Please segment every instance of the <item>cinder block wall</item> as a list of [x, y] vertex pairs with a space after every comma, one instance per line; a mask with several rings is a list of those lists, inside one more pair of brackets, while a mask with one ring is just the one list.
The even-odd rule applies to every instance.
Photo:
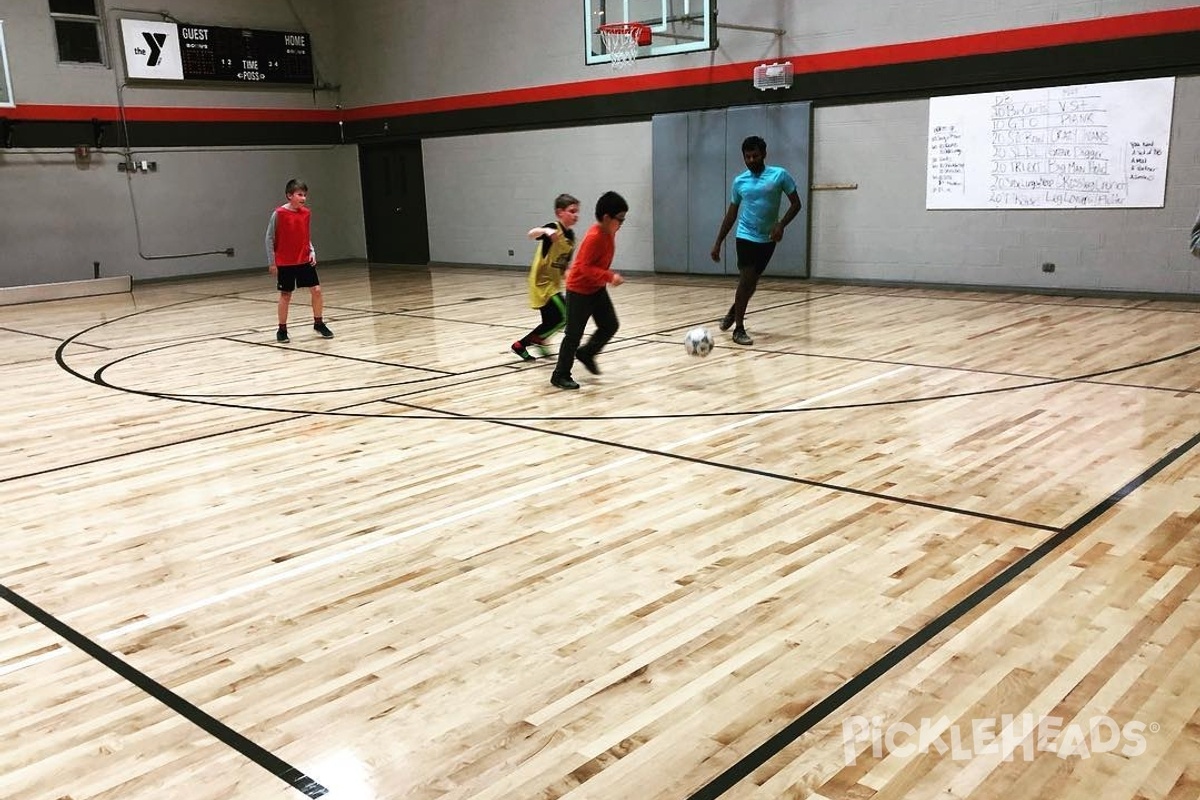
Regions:
[[528, 265], [533, 248], [524, 234], [529, 228], [553, 220], [553, 199], [561, 192], [571, 193], [582, 201], [578, 229], [582, 234], [594, 219], [594, 204], [601, 193], [611, 189], [623, 195], [630, 204], [627, 223], [621, 229], [615, 268], [643, 271], [653, 271], [651, 155], [650, 123], [633, 123], [429, 139], [423, 145], [432, 260], [452, 263]]
[[[1164, 209], [925, 210], [928, 109], [927, 100], [820, 108], [814, 113], [814, 183], [855, 183], [858, 189], [813, 193], [812, 275], [821, 278], [1023, 287], [1060, 290], [1129, 291], [1200, 294], [1200, 261], [1188, 253], [1187, 240], [1200, 200], [1200, 77], [1177, 78]], [[1041, 271], [1046, 261], [1056, 265], [1053, 274]]]

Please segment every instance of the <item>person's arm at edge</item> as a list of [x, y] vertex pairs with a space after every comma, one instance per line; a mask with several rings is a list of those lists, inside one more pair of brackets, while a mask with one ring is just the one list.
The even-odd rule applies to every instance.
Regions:
[[790, 205], [784, 215], [775, 225], [771, 235], [772, 240], [777, 242], [781, 240], [783, 235], [783, 229], [797, 216], [801, 209], [802, 204], [797, 190], [793, 189], [791, 192], [787, 193]]
[[272, 211], [268, 224], [266, 232], [265, 241], [268, 264], [268, 269], [271, 274], [275, 274], [277, 270], [277, 266], [275, 262], [274, 247], [276, 227], [276, 211]]
[[731, 203], [728, 207], [721, 224], [719, 232], [710, 254], [713, 261], [719, 262], [721, 256], [720, 249], [725, 239], [731, 230], [736, 220], [739, 206], [737, 204]]

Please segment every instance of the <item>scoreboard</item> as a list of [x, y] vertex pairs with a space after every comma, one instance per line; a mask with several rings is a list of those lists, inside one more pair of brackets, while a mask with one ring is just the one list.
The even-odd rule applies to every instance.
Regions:
[[179, 31], [183, 76], [185, 80], [314, 84], [314, 73], [309, 34], [180, 24]]
[[212, 82], [293, 84], [312, 86], [315, 82], [311, 39], [307, 33], [246, 29], [130, 19], [121, 19], [121, 25], [127, 76], [131, 79]]

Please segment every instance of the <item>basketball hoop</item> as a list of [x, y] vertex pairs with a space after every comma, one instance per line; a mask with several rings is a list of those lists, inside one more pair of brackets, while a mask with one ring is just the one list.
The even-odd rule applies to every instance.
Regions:
[[600, 25], [599, 32], [604, 44], [605, 51], [610, 57], [613, 71], [621, 71], [632, 66], [638, 55], [639, 47], [649, 45], [652, 39], [650, 26], [634, 22], [632, 23], [616, 23]]

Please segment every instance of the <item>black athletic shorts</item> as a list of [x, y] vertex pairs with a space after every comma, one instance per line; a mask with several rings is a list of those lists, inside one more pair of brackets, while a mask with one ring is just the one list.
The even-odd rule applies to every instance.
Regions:
[[319, 279], [315, 267], [310, 264], [288, 266], [278, 266], [277, 271], [277, 289], [281, 292], [292, 292], [297, 287], [313, 287], [319, 285]]
[[749, 268], [754, 269], [757, 275], [762, 275], [771, 259], [776, 246], [777, 242], [770, 242], [762, 243], [739, 238], [735, 240], [738, 269]]

